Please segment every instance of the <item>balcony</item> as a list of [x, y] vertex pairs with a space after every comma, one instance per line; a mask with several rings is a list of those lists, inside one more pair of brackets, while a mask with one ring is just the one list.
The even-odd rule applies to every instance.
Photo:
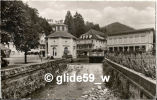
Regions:
[[94, 44], [78, 44], [77, 46], [77, 50], [92, 50], [94, 46]]

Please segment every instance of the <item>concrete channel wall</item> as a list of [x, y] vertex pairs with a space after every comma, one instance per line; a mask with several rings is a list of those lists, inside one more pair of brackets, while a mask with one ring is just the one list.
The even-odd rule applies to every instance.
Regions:
[[114, 87], [118, 87], [122, 94], [123, 94], [123, 98], [128, 99], [154, 99], [156, 94], [156, 81], [152, 79], [147, 77], [142, 74], [128, 68], [126, 68], [126, 67], [116, 63], [106, 58], [105, 59], [104, 63], [105, 63], [109, 64], [109, 68], [110, 66], [114, 69], [112, 70], [110, 70], [110, 74], [113, 79], [112, 78], [113, 83], [112, 81], [112, 86], [115, 85], [117, 85]]
[[29, 64], [17, 67], [6, 69], [5, 69], [1, 71], [2, 79], [2, 98], [5, 99], [10, 98], [8, 99], [16, 98], [20, 98], [24, 97], [29, 94], [38, 89], [45, 86], [46, 85], [46, 81], [44, 79], [44, 75], [47, 73], [51, 73], [55, 76], [65, 70], [67, 66], [67, 62], [68, 63], [71, 61], [66, 59], [62, 60], [64, 59], [60, 60], [56, 60], [39, 63], [33, 64]]

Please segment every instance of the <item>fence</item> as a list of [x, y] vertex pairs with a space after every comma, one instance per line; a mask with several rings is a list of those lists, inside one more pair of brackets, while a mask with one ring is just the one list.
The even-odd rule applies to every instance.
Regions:
[[156, 67], [155, 69], [156, 61], [155, 56], [150, 54], [124, 54], [120, 53], [122, 54], [111, 53], [107, 53], [106, 56], [106, 58], [110, 59], [120, 64], [125, 66], [138, 72], [142, 73], [146, 76], [150, 77], [154, 79], [156, 78]]

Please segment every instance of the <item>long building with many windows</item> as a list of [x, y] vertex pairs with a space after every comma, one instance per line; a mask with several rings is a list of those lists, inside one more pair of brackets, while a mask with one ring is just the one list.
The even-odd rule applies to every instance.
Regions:
[[120, 51], [126, 52], [124, 51], [131, 52], [135, 52], [133, 51], [138, 52], [140, 50], [142, 50], [144, 52], [151, 50], [152, 50], [154, 43], [154, 29], [152, 28], [148, 28], [144, 29], [141, 29], [129, 31], [122, 32], [116, 33], [112, 33], [108, 34], [107, 41], [107, 46], [109, 51], [112, 52], [118, 51], [122, 52]]

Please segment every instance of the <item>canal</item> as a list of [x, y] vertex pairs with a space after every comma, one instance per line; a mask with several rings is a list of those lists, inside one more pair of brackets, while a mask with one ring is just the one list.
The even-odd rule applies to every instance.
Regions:
[[[68, 73], [70, 77], [70, 75], [76, 74], [76, 76], [81, 75], [85, 74], [83, 73], [89, 74], [93, 74], [95, 78], [95, 81], [93, 82], [64, 82], [63, 84], [59, 85], [55, 82], [57, 81], [55, 79], [52, 83], [48, 83], [45, 87], [38, 90], [32, 93], [25, 98], [38, 99], [45, 99], [43, 98], [52, 99], [83, 99], [96, 100], [100, 98], [111, 99], [118, 99], [119, 97], [118, 95], [113, 92], [115, 91], [113, 91], [107, 87], [106, 86], [104, 81], [103, 83], [100, 77], [100, 76], [105, 75], [104, 65], [101, 63], [71, 63], [67, 65], [67, 69], [62, 73]], [[93, 84], [95, 83], [101, 83], [99, 84]]]

